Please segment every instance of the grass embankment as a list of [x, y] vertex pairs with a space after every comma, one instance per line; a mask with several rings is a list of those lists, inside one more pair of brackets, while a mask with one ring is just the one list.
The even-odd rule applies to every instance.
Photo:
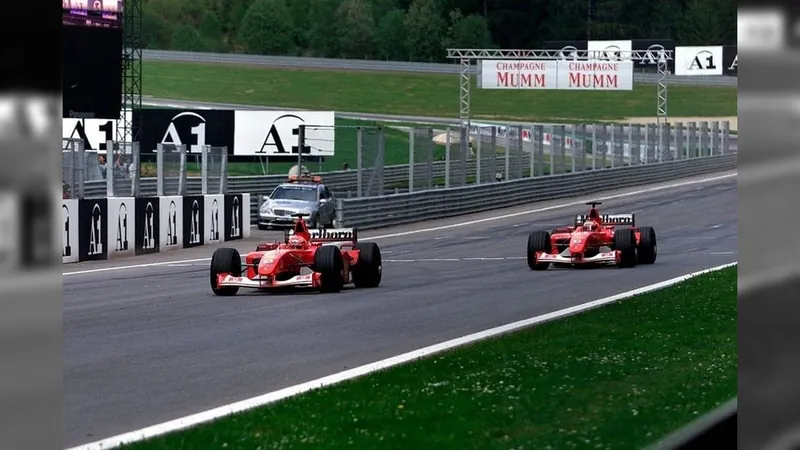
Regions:
[[[274, 69], [239, 65], [201, 64], [146, 61], [143, 65], [143, 87], [145, 95], [157, 98], [291, 107], [318, 110], [446, 117], [458, 118], [459, 81], [457, 75], [405, 74], [407, 73]], [[472, 88], [472, 118], [499, 120], [560, 122], [565, 119], [598, 121], [623, 119], [627, 117], [656, 115], [656, 85], [637, 84], [632, 91], [605, 92], [601, 91], [486, 90]], [[737, 112], [737, 87], [704, 87], [675, 85], [669, 87], [669, 111], [671, 116], [735, 116]]]
[[737, 271], [735, 267], [694, 278], [681, 284], [576, 315], [380, 372], [170, 435], [129, 446], [132, 450], [167, 450], [211, 448], [260, 449], [378, 449], [382, 448], [491, 449], [528, 448], [642, 448], [737, 394]]

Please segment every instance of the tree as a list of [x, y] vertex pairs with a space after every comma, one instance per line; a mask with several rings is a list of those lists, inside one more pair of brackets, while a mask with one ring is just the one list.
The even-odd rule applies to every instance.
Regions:
[[189, 24], [179, 24], [175, 30], [172, 37], [171, 48], [175, 50], [200, 52], [208, 50], [204, 41], [197, 30]]
[[686, 45], [719, 45], [724, 43], [723, 40], [726, 34], [719, 20], [718, 4], [713, 0], [689, 0], [686, 11], [679, 26], [679, 39]]
[[239, 31], [239, 40], [244, 46], [247, 52], [257, 54], [283, 55], [292, 53], [295, 49], [295, 44], [293, 39], [294, 27], [289, 10], [284, 0], [255, 0], [249, 8], [242, 21]]
[[406, 45], [405, 23], [406, 13], [400, 9], [394, 9], [382, 17], [378, 24], [377, 37], [376, 42], [379, 58], [389, 60], [409, 60], [409, 55]]
[[208, 9], [204, 14], [200, 24], [199, 32], [210, 51], [224, 51], [227, 47], [222, 23], [216, 14], [212, 11]]
[[333, 38], [337, 35], [336, 22], [332, 20], [335, 16], [341, 0], [317, 0], [310, 12], [311, 25], [308, 35], [308, 42], [309, 48], [315, 56], [328, 57], [336, 57], [339, 53], [338, 45], [339, 41]]
[[492, 45], [492, 40], [487, 21], [480, 15], [474, 14], [464, 17], [459, 9], [450, 13], [451, 24], [448, 30], [447, 36], [444, 43], [444, 47], [457, 48], [490, 48]]
[[172, 31], [167, 22], [158, 14], [145, 4], [142, 13], [142, 29], [141, 40], [143, 48], [152, 48], [157, 49], [170, 48], [172, 36]]
[[438, 0], [414, 0], [410, 7], [405, 21], [406, 35], [406, 44], [411, 56], [412, 60], [430, 62], [442, 60], [445, 56], [442, 47], [442, 38], [446, 27], [446, 23], [438, 8]]
[[370, 3], [366, 0], [344, 0], [338, 8], [336, 16], [336, 23], [339, 46], [342, 50], [338, 55], [345, 58], [368, 58], [373, 56], [375, 52], [375, 39], [376, 29]]

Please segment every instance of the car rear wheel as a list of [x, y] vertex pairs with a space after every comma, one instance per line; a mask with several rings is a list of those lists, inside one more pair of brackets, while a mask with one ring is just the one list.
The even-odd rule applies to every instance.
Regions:
[[653, 227], [648, 226], [644, 227], [640, 227], [640, 240], [637, 248], [638, 256], [638, 264], [654, 264], [657, 257], [657, 249], [656, 234]]
[[230, 286], [218, 287], [218, 276], [221, 274], [229, 274], [236, 277], [240, 277], [242, 272], [241, 257], [237, 249], [231, 248], [218, 248], [212, 255], [210, 271], [210, 280], [212, 291], [219, 296], [234, 296], [238, 291], [240, 287]]
[[621, 268], [630, 268], [635, 266], [637, 261], [637, 260], [635, 235], [632, 228], [616, 229], [614, 235], [614, 245], [615, 249], [621, 252], [620, 260], [617, 265]]
[[537, 262], [536, 253], [539, 252], [550, 252], [551, 248], [551, 235], [546, 231], [535, 231], [529, 234], [527, 249], [527, 259], [528, 265], [531, 270], [546, 270], [550, 265], [550, 263], [545, 263]]
[[359, 252], [358, 260], [352, 271], [353, 281], [356, 288], [374, 288], [379, 286], [382, 278], [382, 261], [379, 246], [374, 242], [360, 242], [355, 247]]
[[332, 245], [323, 245], [316, 250], [314, 257], [314, 265], [313, 270], [321, 274], [321, 285], [320, 290], [327, 293], [340, 292], [343, 286], [343, 278], [342, 274], [343, 268], [343, 259], [339, 248]]

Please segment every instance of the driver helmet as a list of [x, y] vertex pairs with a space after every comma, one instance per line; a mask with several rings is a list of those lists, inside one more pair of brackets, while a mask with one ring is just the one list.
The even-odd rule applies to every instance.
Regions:
[[584, 222], [583, 226], [583, 230], [586, 231], [596, 231], [597, 227], [596, 221], [588, 220]]
[[289, 240], [289, 246], [293, 248], [299, 249], [303, 248], [305, 243], [303, 239], [297, 236], [291, 236]]

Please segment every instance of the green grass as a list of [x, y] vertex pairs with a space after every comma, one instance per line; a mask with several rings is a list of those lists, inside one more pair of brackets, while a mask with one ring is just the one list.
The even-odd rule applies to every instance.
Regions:
[[126, 447], [135, 450], [230, 448], [239, 450], [429, 448], [441, 449], [580, 448], [642, 448], [736, 395], [737, 391], [737, 268], [732, 268], [688, 280], [678, 285], [563, 319], [403, 365], [170, 435]]
[[[449, 117], [458, 117], [459, 81], [457, 75], [443, 75], [312, 70], [270, 69], [240, 65], [204, 64], [145, 61], [143, 65], [143, 94], [156, 98], [293, 107], [307, 109]], [[472, 89], [472, 118], [521, 121], [612, 120], [635, 116], [654, 116], [656, 111], [656, 85], [638, 83], [632, 91], [607, 92], [595, 91], [493, 90]], [[669, 112], [671, 116], [733, 116], [737, 114], [737, 87], [704, 87], [675, 85], [669, 87]]]

